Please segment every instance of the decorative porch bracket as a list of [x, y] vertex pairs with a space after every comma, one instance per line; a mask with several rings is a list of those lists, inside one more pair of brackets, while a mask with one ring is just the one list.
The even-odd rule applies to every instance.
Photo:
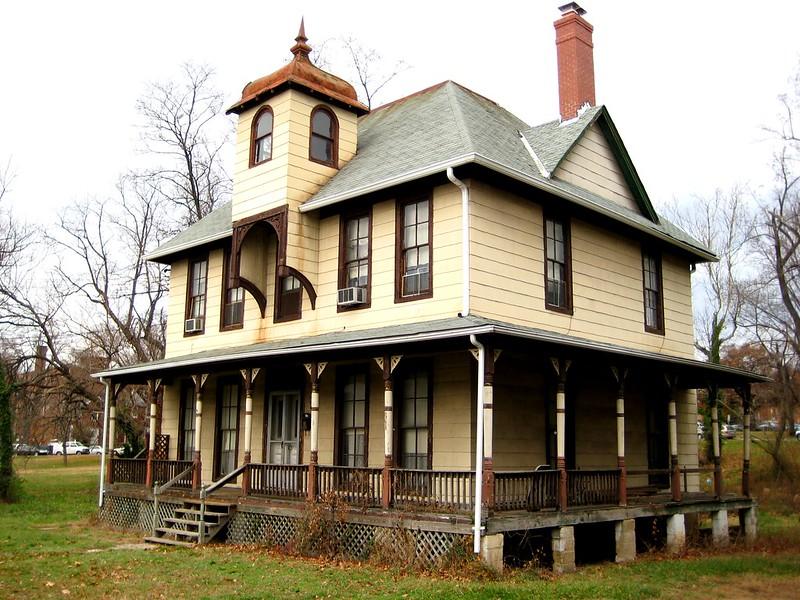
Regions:
[[[244, 380], [245, 388], [245, 432], [244, 436], [245, 440], [244, 453], [244, 465], [251, 463], [252, 436], [252, 423], [253, 405], [252, 392], [253, 382], [260, 372], [260, 368], [249, 368], [247, 369], [241, 369], [240, 372]], [[251, 473], [250, 469], [244, 469], [242, 476], [242, 489], [243, 495], [247, 496], [250, 491], [250, 481]]]
[[199, 489], [202, 479], [201, 443], [202, 435], [202, 414], [203, 388], [209, 376], [207, 373], [205, 374], [197, 374], [191, 376], [195, 386], [195, 423], [193, 463], [192, 486], [193, 491]]
[[393, 405], [393, 385], [392, 374], [402, 359], [402, 355], [375, 357], [374, 359], [382, 373], [384, 388], [384, 464], [382, 474], [382, 508], [389, 509], [391, 502], [391, 469], [393, 465], [393, 442], [394, 428]]
[[327, 362], [316, 362], [312, 363], [305, 363], [304, 366], [309, 376], [311, 387], [311, 407], [310, 458], [307, 477], [307, 497], [309, 502], [316, 502], [317, 491], [316, 486], [317, 480], [316, 473], [318, 462], [319, 418], [319, 379], [327, 366]]
[[616, 405], [617, 439], [617, 467], [620, 473], [618, 495], [618, 503], [622, 506], [627, 505], [627, 473], [625, 461], [625, 381], [628, 374], [628, 369], [614, 366], [612, 366], [611, 370], [618, 386]]
[[559, 472], [559, 509], [563, 512], [567, 507], [567, 477], [565, 452], [566, 446], [566, 399], [565, 392], [567, 375], [572, 360], [552, 357], [550, 360], [557, 377], [556, 410], [557, 444], [557, 468]]

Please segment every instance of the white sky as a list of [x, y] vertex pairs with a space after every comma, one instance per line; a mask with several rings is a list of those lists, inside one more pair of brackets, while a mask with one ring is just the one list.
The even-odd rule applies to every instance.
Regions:
[[[350, 34], [390, 59], [401, 58], [413, 67], [390, 84], [377, 100], [380, 104], [450, 78], [492, 99], [532, 125], [558, 117], [554, 22], [559, 1], [425, 2], [209, 2], [203, 1], [69, 2], [5, 1], [0, 12], [0, 166], [10, 158], [16, 177], [11, 194], [16, 210], [31, 219], [48, 222], [57, 210], [82, 197], [109, 195], [119, 174], [137, 160], [133, 150], [138, 138], [134, 105], [149, 81], [169, 79], [183, 61], [206, 62], [216, 69], [218, 83], [233, 104], [245, 83], [275, 70], [286, 61], [302, 14], [310, 43]], [[607, 105], [652, 199], [657, 203], [742, 182], [757, 184], [768, 181], [770, 153], [762, 127], [774, 123], [779, 111], [777, 96], [785, 91], [798, 62], [800, 2], [663, 2], [582, 0], [594, 28], [597, 101]]]

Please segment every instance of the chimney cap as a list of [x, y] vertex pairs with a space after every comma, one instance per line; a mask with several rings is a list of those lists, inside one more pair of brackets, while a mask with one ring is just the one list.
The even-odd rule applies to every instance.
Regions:
[[563, 17], [570, 13], [575, 13], [580, 16], [586, 14], [586, 10], [581, 7], [577, 2], [570, 2], [558, 7]]

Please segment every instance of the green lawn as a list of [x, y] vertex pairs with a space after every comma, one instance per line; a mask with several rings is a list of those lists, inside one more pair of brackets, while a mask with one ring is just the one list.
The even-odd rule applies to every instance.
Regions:
[[800, 554], [797, 549], [800, 529], [797, 515], [763, 515], [764, 526], [789, 540], [785, 545], [764, 544], [753, 550], [734, 549], [723, 553], [696, 550], [680, 561], [657, 554], [640, 557], [636, 563], [624, 566], [605, 564], [581, 568], [577, 574], [557, 577], [546, 571], [522, 568], [495, 579], [476, 569], [446, 576], [410, 574], [391, 568], [288, 557], [267, 550], [214, 546], [192, 549], [140, 549], [140, 536], [125, 535], [96, 525], [98, 457], [70, 457], [66, 468], [59, 457], [33, 457], [17, 464], [23, 481], [20, 503], [0, 506], [0, 598], [228, 598], [376, 598], [680, 598], [706, 598], [712, 588], [717, 599], [770, 595], [771, 600], [797, 597], [800, 586]]

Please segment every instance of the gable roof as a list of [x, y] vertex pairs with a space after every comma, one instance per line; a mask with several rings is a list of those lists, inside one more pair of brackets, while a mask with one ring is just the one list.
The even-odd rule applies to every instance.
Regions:
[[[577, 118], [564, 123], [554, 121], [532, 127], [492, 101], [452, 81], [446, 81], [376, 109], [358, 121], [358, 151], [354, 157], [312, 197], [300, 207], [301, 212], [308, 212], [369, 193], [446, 171], [448, 167], [477, 164], [638, 230], [689, 253], [701, 261], [717, 260], [712, 252], [682, 230], [656, 214], [607, 110], [602, 106], [588, 108]], [[602, 128], [641, 210], [632, 210], [588, 190], [549, 176], [594, 122]], [[149, 260], [164, 260], [175, 253], [231, 235], [230, 204], [215, 211], [150, 254]]]

